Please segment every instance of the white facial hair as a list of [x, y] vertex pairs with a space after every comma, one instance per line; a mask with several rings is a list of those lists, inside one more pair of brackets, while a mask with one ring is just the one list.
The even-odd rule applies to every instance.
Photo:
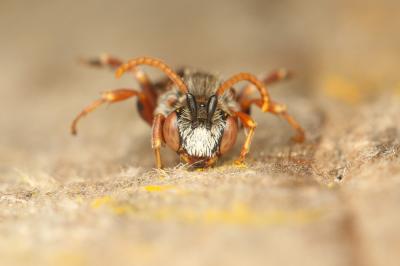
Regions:
[[197, 128], [193, 129], [190, 127], [188, 127], [182, 131], [182, 136], [184, 140], [184, 147], [187, 153], [192, 156], [199, 157], [207, 157], [209, 158], [213, 156], [217, 150], [218, 146], [218, 142], [221, 137], [221, 131], [213, 129], [209, 130], [202, 125], [199, 125]]

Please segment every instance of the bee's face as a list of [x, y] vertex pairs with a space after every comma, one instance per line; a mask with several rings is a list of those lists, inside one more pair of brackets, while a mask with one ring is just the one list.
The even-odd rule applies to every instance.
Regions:
[[163, 127], [163, 134], [166, 144], [180, 155], [182, 160], [194, 167], [207, 167], [213, 165], [217, 160], [219, 156], [229, 151], [235, 143], [238, 129], [237, 118], [231, 115], [225, 110], [229, 110], [226, 105], [225, 99], [218, 99], [216, 95], [206, 96], [206, 93], [201, 93], [195, 97], [192, 93], [186, 93], [186, 100], [181, 101], [178, 107], [166, 117]]
[[225, 123], [225, 113], [217, 107], [217, 100], [216, 96], [212, 96], [207, 100], [202, 101], [202, 100], [197, 101], [193, 95], [189, 94], [187, 96], [187, 105], [178, 110], [177, 122], [180, 139], [181, 148], [189, 157], [195, 157], [200, 159], [205, 158], [210, 158], [215, 157], [219, 150], [221, 140], [224, 133]]

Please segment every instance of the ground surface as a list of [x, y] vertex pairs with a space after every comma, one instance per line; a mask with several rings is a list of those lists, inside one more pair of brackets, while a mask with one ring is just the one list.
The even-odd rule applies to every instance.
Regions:
[[[304, 99], [300, 101], [292, 98], [289, 102], [308, 133], [307, 143], [293, 145], [288, 142], [289, 129], [282, 121], [266, 119], [271, 123], [260, 122], [252, 154], [246, 167], [235, 167], [229, 157], [212, 170], [189, 172], [182, 166], [174, 167], [174, 154], [166, 155], [171, 167], [161, 171], [151, 170], [152, 156], [150, 150], [133, 144], [149, 141], [146, 134], [133, 140], [128, 132], [113, 132], [114, 139], [108, 142], [99, 137], [88, 139], [88, 134], [60, 152], [31, 155], [23, 151], [13, 155], [19, 158], [26, 156], [30, 162], [18, 163], [25, 166], [2, 169], [0, 203], [1, 235], [0, 248], [2, 265], [31, 263], [42, 265], [63, 264], [67, 265], [106, 264], [113, 262], [119, 265], [158, 265], [167, 262], [173, 265], [219, 265], [227, 263], [231, 265], [299, 264], [310, 265], [396, 265], [399, 258], [400, 240], [398, 205], [400, 201], [400, 185], [399, 98], [383, 97], [379, 101], [354, 108], [341, 108], [324, 101], [323, 107], [304, 108], [315, 104]], [[265, 115], [257, 112], [256, 116], [260, 121]]]
[[[400, 106], [398, 1], [306, 1], [205, 1], [39, 1], [5, 1], [0, 2], [0, 59], [0, 265], [357, 265], [400, 265]], [[294, 80], [271, 87], [271, 94], [275, 100], [287, 104], [290, 111], [306, 129], [307, 141], [303, 144], [293, 144], [289, 141], [292, 131], [282, 120], [255, 110], [254, 116], [259, 125], [246, 167], [232, 165], [243, 137], [239, 138], [236, 148], [212, 170], [189, 172], [177, 160], [176, 155], [164, 149], [162, 154], [168, 168], [162, 171], [154, 171], [149, 128], [137, 115], [133, 100], [101, 109], [81, 122], [78, 137], [69, 136], [68, 127], [75, 114], [102, 91], [120, 87], [138, 87], [128, 75], [117, 82], [111, 72], [84, 68], [77, 64], [77, 57], [95, 55], [106, 51], [126, 59], [142, 55], [160, 57], [173, 66], [189, 65], [220, 73], [225, 77], [242, 70], [258, 74], [284, 65], [296, 72]], [[156, 79], [161, 73], [149, 70], [151, 77]]]

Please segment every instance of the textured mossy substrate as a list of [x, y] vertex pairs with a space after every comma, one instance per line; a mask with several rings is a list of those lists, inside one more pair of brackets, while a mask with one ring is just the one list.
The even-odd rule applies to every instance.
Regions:
[[[184, 165], [179, 165], [174, 154], [162, 151], [168, 168], [164, 170], [152, 170], [153, 159], [149, 144], [149, 129], [143, 122], [132, 122], [130, 115], [112, 121], [116, 108], [104, 111], [81, 127], [81, 136], [75, 139], [54, 134], [45, 141], [43, 135], [33, 147], [10, 145], [2, 154], [0, 197], [0, 265], [256, 265], [395, 265], [399, 258], [400, 242], [400, 215], [398, 210], [400, 201], [400, 99], [390, 94], [362, 104], [350, 106], [333, 100], [286, 97], [289, 108], [306, 128], [308, 139], [304, 144], [293, 144], [288, 141], [292, 132], [284, 122], [256, 111], [255, 116], [259, 122], [251, 154], [246, 165], [236, 166], [232, 163], [239, 146], [213, 169], [201, 171], [188, 171]], [[99, 118], [109, 112], [109, 118]]]

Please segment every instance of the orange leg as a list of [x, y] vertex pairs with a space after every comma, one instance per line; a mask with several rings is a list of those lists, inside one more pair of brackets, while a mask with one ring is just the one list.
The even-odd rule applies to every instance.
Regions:
[[156, 167], [159, 169], [163, 168], [162, 163], [160, 150], [163, 142], [164, 142], [163, 135], [163, 126], [165, 118], [162, 114], [157, 114], [154, 119], [152, 127], [152, 149], [153, 147], [155, 153]]
[[274, 114], [280, 116], [287, 121], [290, 126], [296, 131], [296, 135], [292, 137], [292, 140], [296, 142], [300, 143], [304, 142], [305, 138], [305, 134], [304, 130], [300, 125], [287, 111], [287, 107], [283, 104], [272, 102], [270, 106], [269, 111]]
[[[270, 85], [270, 84], [284, 80], [286, 80], [292, 77], [292, 73], [291, 72], [287, 70], [282, 68], [282, 69], [275, 70], [261, 78], [262, 82], [266, 85]], [[249, 84], [241, 91], [238, 98], [239, 100], [240, 101], [251, 96], [254, 91], [255, 87], [251, 84]]]
[[239, 158], [234, 162], [237, 164], [242, 164], [244, 161], [246, 156], [249, 152], [252, 139], [253, 138], [255, 129], [257, 125], [255, 121], [247, 114], [242, 112], [236, 112], [235, 114], [240, 120], [248, 131], [246, 135], [246, 138], [241, 150]]
[[[285, 105], [277, 103], [271, 101], [268, 108], [267, 112], [270, 112], [276, 115], [278, 115], [285, 119], [293, 129], [297, 132], [296, 135], [291, 139], [294, 141], [299, 143], [304, 141], [305, 139], [305, 133], [303, 129], [295, 119], [287, 112], [287, 108]], [[259, 99], [248, 99], [241, 102], [241, 106], [242, 110], [246, 111], [247, 110], [248, 111], [251, 105], [254, 104], [261, 108], [263, 102]]]
[[96, 67], [109, 67], [113, 70], [117, 68], [124, 63], [119, 59], [115, 57], [111, 56], [107, 54], [103, 54], [101, 55], [96, 57], [90, 58], [82, 58], [80, 59], [81, 63], [91, 66]]
[[112, 103], [125, 100], [130, 98], [134, 96], [137, 96], [144, 107], [144, 110], [148, 110], [150, 109], [145, 107], [149, 105], [146, 97], [143, 93], [133, 90], [129, 89], [119, 89], [103, 93], [101, 98], [93, 102], [82, 110], [78, 115], [73, 121], [71, 125], [71, 133], [76, 136], [77, 132], [77, 124], [81, 118], [85, 116], [89, 113], [95, 110], [96, 108], [105, 103]]
[[292, 77], [292, 72], [291, 72], [286, 69], [282, 68], [272, 72], [268, 75], [263, 78], [262, 79], [263, 83], [267, 85], [284, 80], [286, 80]]
[[[143, 71], [137, 68], [132, 68], [132, 72], [144, 93], [148, 96], [149, 102], [155, 107], [157, 95], [156, 95], [154, 87], [147, 74]], [[113, 71], [119, 67], [123, 64], [123, 61], [115, 57], [111, 56], [107, 54], [103, 54], [97, 57], [88, 59], [81, 59], [81, 62], [90, 66], [97, 67], [110, 67]]]

